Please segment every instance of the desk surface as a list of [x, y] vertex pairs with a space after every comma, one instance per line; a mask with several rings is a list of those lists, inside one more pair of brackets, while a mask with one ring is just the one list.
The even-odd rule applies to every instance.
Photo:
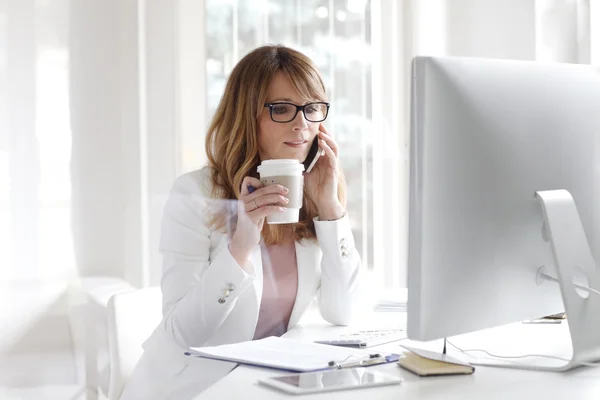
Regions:
[[[459, 399], [463, 400], [476, 399], [563, 399], [568, 398], [582, 400], [600, 399], [600, 368], [583, 367], [564, 373], [540, 372], [487, 367], [476, 367], [476, 372], [472, 375], [421, 378], [393, 364], [369, 367], [379, 371], [404, 378], [404, 382], [400, 385], [314, 394], [309, 395], [311, 400], [332, 399], [365, 400], [366, 396], [372, 399]], [[258, 384], [257, 379], [265, 377], [285, 374], [274, 370], [246, 366], [239, 366], [225, 377], [194, 398], [194, 400], [204, 400], [221, 398], [234, 399], [250, 399], [259, 398], [263, 400], [297, 397]], [[350, 329], [358, 329], [366, 325], [356, 326], [351, 328], [330, 326], [313, 313], [309, 313], [297, 327], [286, 333], [286, 337], [306, 341], [334, 336]], [[405, 313], [377, 313], [369, 323], [368, 328], [397, 328], [405, 326]], [[381, 351], [400, 352], [399, 341], [370, 348]], [[548, 326], [539, 329], [553, 328]]]

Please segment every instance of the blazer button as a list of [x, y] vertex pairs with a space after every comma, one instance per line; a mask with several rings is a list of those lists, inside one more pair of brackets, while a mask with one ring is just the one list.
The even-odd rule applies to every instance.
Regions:
[[231, 284], [228, 285], [228, 290], [230, 291], [234, 291], [235, 289], [235, 285]]
[[348, 253], [345, 251], [343, 251], [341, 255], [343, 259], [346, 259], [348, 257]]
[[226, 299], [222, 297], [218, 299], [218, 303], [222, 304], [226, 302]]

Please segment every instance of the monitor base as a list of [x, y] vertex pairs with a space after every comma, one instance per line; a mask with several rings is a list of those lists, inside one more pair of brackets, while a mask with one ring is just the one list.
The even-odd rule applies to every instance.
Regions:
[[[600, 271], [596, 266], [586, 235], [573, 198], [567, 190], [536, 191], [536, 196], [540, 201], [543, 211], [545, 224], [543, 233], [544, 239], [550, 242], [558, 277], [554, 279], [546, 274], [543, 266], [538, 274], [547, 280], [556, 280], [560, 286], [564, 306], [568, 321], [571, 342], [573, 351], [569, 362], [561, 366], [555, 366], [551, 370], [564, 371], [578, 366], [582, 363], [591, 363], [600, 361], [600, 298], [598, 291], [600, 287]], [[585, 290], [586, 286], [594, 291]]]

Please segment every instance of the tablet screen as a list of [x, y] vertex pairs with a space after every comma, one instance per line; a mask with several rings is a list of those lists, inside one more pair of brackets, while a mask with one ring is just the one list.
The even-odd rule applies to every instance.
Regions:
[[310, 373], [273, 377], [270, 379], [303, 389], [321, 388], [325, 389], [329, 388], [369, 386], [394, 382], [398, 380], [396, 377], [373, 373], [360, 368], [351, 368], [345, 369], [333, 370], [315, 373]]

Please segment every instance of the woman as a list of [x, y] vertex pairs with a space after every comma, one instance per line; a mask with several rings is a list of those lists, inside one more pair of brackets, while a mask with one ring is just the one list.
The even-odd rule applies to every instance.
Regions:
[[[361, 262], [355, 247], [345, 206], [345, 184], [339, 165], [339, 147], [323, 124], [329, 108], [322, 78], [310, 59], [297, 51], [281, 46], [265, 46], [248, 53], [233, 70], [206, 137], [207, 167], [181, 176], [175, 183], [164, 211], [160, 249], [163, 256], [163, 320], [145, 346], [146, 352], [151, 347], [165, 351], [162, 343], [169, 340], [181, 348], [224, 344], [281, 335], [294, 326], [316, 295], [321, 316], [332, 324], [344, 325], [348, 323], [358, 304]], [[324, 153], [313, 169], [304, 175], [304, 197], [299, 223], [272, 226], [265, 222], [265, 217], [285, 209], [287, 188], [279, 185], [263, 186], [258, 179], [257, 167], [264, 159], [296, 159], [303, 162], [315, 137]]]

